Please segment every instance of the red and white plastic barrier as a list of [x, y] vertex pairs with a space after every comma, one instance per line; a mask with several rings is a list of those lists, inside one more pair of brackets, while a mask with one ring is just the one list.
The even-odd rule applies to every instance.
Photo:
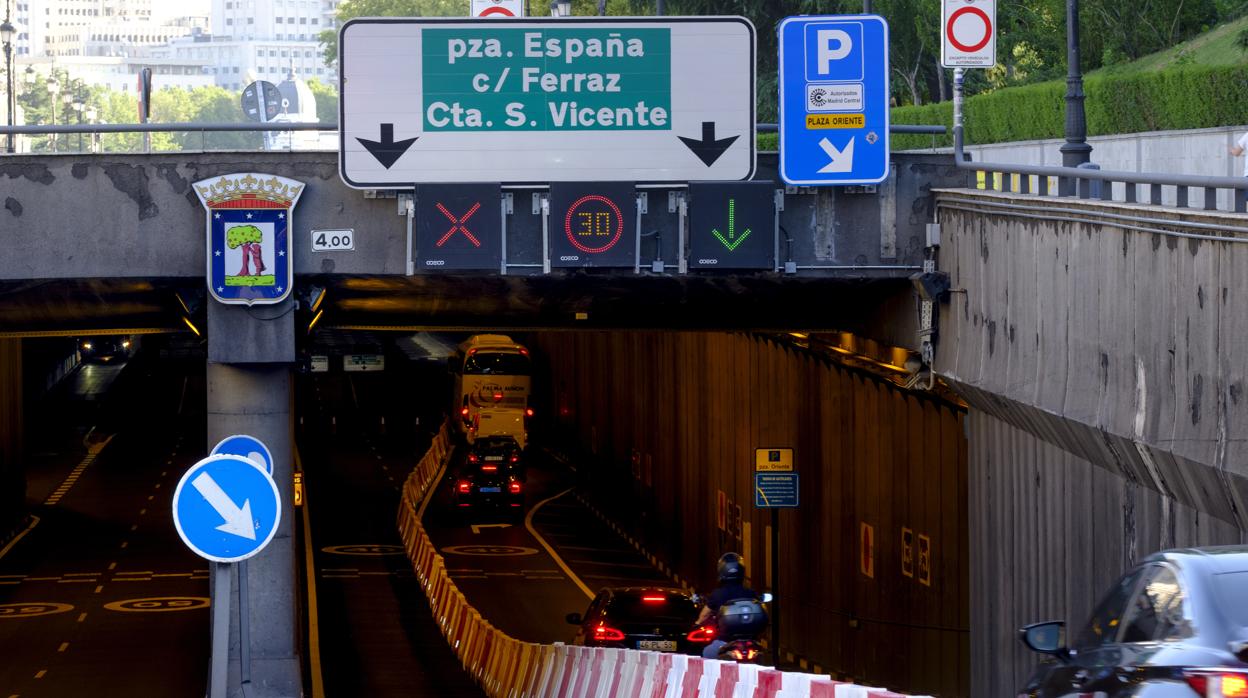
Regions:
[[832, 681], [828, 676], [780, 671], [765, 667], [658, 652], [529, 643], [516, 640], [496, 629], [471, 606], [450, 577], [443, 559], [427, 536], [419, 517], [420, 503], [452, 452], [449, 428], [445, 424], [405, 482], [397, 524], [416, 576], [425, 590], [434, 617], [463, 666], [491, 698], [912, 698], [882, 689]]

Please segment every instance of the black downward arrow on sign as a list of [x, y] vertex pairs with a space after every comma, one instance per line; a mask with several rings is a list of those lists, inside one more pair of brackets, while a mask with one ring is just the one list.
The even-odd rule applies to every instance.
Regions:
[[719, 140], [715, 140], [715, 122], [702, 122], [702, 140], [681, 136], [677, 137], [708, 167], [712, 166], [716, 161], [735, 141], [740, 136], [733, 136]]
[[412, 138], [399, 141], [394, 141], [394, 125], [390, 123], [381, 123], [380, 128], [380, 141], [372, 141], [357, 137], [357, 140], [388, 170], [408, 149], [418, 138]]

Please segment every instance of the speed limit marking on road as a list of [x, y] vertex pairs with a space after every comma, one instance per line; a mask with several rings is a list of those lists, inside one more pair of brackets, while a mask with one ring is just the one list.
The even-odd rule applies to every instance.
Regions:
[[354, 250], [354, 229], [337, 229], [317, 230], [313, 229], [311, 233], [313, 251], [349, 251]]
[[995, 0], [943, 0], [941, 35], [942, 48], [941, 57], [941, 66], [953, 68], [988, 68], [995, 65], [996, 29]]

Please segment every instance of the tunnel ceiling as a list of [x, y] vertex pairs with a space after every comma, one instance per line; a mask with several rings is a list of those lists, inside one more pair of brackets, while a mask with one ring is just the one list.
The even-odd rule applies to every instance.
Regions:
[[[389, 329], [475, 327], [555, 329], [590, 329], [817, 330], [872, 325], [870, 316], [909, 290], [908, 281], [893, 279], [871, 280], [780, 278], [769, 275], [659, 277], [578, 273], [555, 276], [341, 276], [299, 277], [295, 296], [306, 300], [312, 288], [326, 289], [321, 327]], [[181, 279], [100, 279], [0, 282], [0, 336], [34, 336], [42, 334], [81, 334], [118, 330], [139, 331], [187, 331], [184, 315], [203, 329], [204, 299], [202, 280]]]

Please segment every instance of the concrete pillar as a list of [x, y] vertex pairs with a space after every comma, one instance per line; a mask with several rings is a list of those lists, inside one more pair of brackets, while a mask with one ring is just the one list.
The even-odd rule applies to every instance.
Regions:
[[[246, 695], [251, 698], [301, 695], [299, 599], [293, 500], [292, 386], [291, 365], [295, 358], [293, 314], [289, 300], [285, 304], [248, 308], [211, 302], [208, 309], [209, 362], [207, 366], [207, 442], [210, 447], [231, 434], [249, 434], [265, 442], [274, 457], [274, 476], [282, 501], [282, 519], [276, 535], [265, 549], [247, 562], [250, 606], [251, 683]], [[240, 681], [241, 670], [238, 620], [238, 583], [235, 579], [232, 595], [234, 613], [231, 623], [229, 682], [231, 696], [241, 696]]]
[[0, 544], [24, 520], [26, 512], [25, 502], [26, 482], [22, 459], [23, 443], [23, 376], [21, 339], [0, 339]]

